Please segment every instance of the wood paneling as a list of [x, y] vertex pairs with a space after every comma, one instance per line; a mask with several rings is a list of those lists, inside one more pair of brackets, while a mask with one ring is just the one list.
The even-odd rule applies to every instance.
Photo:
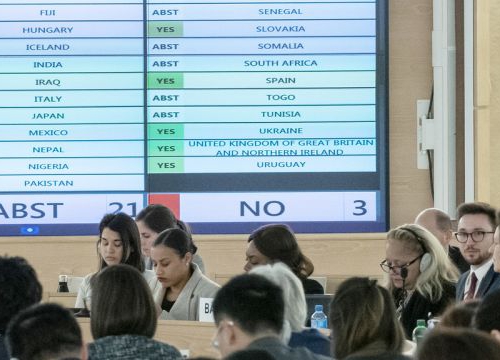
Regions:
[[[0, 253], [23, 256], [34, 266], [41, 281], [45, 292], [56, 292], [58, 283], [58, 275], [63, 274], [78, 276], [82, 276], [97, 270], [97, 264], [95, 250], [95, 239], [90, 237], [74, 238], [15, 238], [0, 238]], [[328, 277], [333, 279], [339, 276], [352, 275], [359, 275], [374, 276], [381, 273], [378, 263], [384, 258], [385, 240], [385, 234], [333, 234], [328, 235], [298, 235], [299, 243], [303, 251], [313, 262], [315, 266], [315, 275]], [[240, 235], [233, 236], [195, 236], [195, 240], [205, 264], [207, 276], [214, 279], [216, 274], [235, 275], [243, 272], [243, 267], [245, 263], [246, 236]], [[332, 286], [336, 282], [332, 280]]]
[[390, 162], [390, 223], [392, 227], [405, 223], [412, 222], [417, 214], [423, 209], [433, 205], [430, 191], [429, 170], [417, 170], [416, 137], [416, 104], [418, 99], [429, 99], [431, 94], [432, 80], [431, 45], [432, 15], [432, 0], [391, 0], [389, 4], [389, 93], [389, 140]]

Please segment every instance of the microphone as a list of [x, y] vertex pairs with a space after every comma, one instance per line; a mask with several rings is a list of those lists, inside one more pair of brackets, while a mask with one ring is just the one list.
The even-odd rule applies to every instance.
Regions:
[[[400, 276], [401, 276], [403, 280], [403, 285], [404, 283], [404, 282], [408, 275], [408, 269], [406, 267], [402, 267], [404, 268], [401, 268], [400, 272]], [[404, 284], [403, 287], [404, 289]]]

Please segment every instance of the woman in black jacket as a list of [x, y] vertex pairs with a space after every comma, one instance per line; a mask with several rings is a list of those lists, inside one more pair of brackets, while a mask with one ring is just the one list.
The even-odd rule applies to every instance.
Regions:
[[413, 330], [418, 319], [427, 320], [441, 314], [449, 304], [453, 303], [455, 298], [455, 284], [458, 277], [458, 270], [450, 261], [440, 242], [428, 231], [419, 225], [411, 224], [406, 224], [390, 230], [387, 235], [386, 252], [386, 259], [379, 265], [389, 276], [389, 289], [393, 296], [397, 310], [397, 314], [404, 328], [407, 337], [411, 338]]

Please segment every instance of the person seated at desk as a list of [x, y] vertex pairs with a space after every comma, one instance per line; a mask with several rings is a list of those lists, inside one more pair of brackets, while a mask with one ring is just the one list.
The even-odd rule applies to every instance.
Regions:
[[429, 313], [432, 318], [441, 314], [447, 306], [453, 303], [455, 298], [455, 284], [458, 277], [458, 270], [451, 262], [439, 241], [427, 230], [417, 224], [406, 224], [390, 230], [387, 235], [386, 250], [386, 258], [380, 265], [383, 271], [389, 274], [389, 290], [393, 296], [398, 315], [408, 338], [412, 338], [412, 333], [418, 319], [429, 320]]
[[92, 296], [90, 325], [94, 342], [88, 345], [89, 360], [133, 360], [137, 359], [150, 360], [181, 360], [182, 356], [178, 350], [172, 346], [153, 339], [157, 325], [157, 315], [153, 299], [147, 283], [144, 278], [138, 270], [128, 265], [119, 264], [114, 266], [107, 267], [95, 276], [93, 283], [94, 288]]
[[38, 279], [34, 269], [24, 258], [4, 256], [0, 256], [0, 360], [7, 360], [11, 358], [7, 353], [6, 345], [4, 341], [4, 336], [6, 328], [10, 320], [18, 313], [22, 310], [30, 306], [39, 302], [42, 298], [42, 286]]
[[[188, 225], [182, 221], [177, 219], [171, 209], [161, 204], [150, 204], [142, 210], [139, 213], [136, 218], [136, 222], [139, 229], [141, 242], [141, 249], [144, 257], [146, 269], [153, 269], [153, 266], [150, 253], [151, 248], [159, 233], [170, 228], [179, 228], [191, 235], [191, 232]], [[197, 252], [197, 246], [191, 241], [191, 252], [193, 256], [192, 262], [197, 264], [202, 273], [205, 273], [204, 263], [201, 257]]]
[[435, 329], [425, 336], [414, 357], [414, 360], [500, 360], [500, 345], [496, 341], [486, 334], [470, 329], [465, 328], [453, 329], [441, 328], [443, 329]]
[[99, 225], [99, 238], [97, 242], [97, 250], [99, 261], [99, 269], [98, 273], [92, 273], [87, 275], [82, 282], [80, 286], [75, 304], [75, 308], [87, 308], [90, 304], [92, 288], [92, 281], [93, 277], [105, 268], [109, 266], [120, 264], [126, 264], [132, 266], [142, 273], [152, 291], [157, 286], [157, 282], [154, 272], [150, 270], [145, 271], [140, 249], [140, 238], [138, 229], [134, 220], [128, 215], [124, 213], [117, 213], [115, 214], [108, 214], [103, 217]]
[[301, 281], [303, 285], [305, 294], [324, 294], [324, 290], [321, 284], [315, 280], [307, 278], [314, 272], [314, 266], [309, 258], [303, 254], [298, 244], [296, 237], [291, 228], [283, 224], [268, 224], [257, 229], [249, 236], [246, 254], [246, 263], [243, 269], [247, 272], [257, 265], [263, 265], [278, 261], [285, 263]]
[[15, 318], [10, 321], [7, 331], [6, 341], [10, 350], [11, 359], [24, 360], [87, 360], [87, 350], [84, 344], [80, 327], [72, 313], [68, 310], [57, 304], [44, 303], [32, 306], [20, 312]]
[[257, 266], [250, 270], [249, 274], [258, 274], [268, 279], [280, 287], [283, 292], [285, 304], [284, 314], [285, 322], [282, 333], [282, 338], [291, 348], [300, 347], [304, 347], [317, 354], [330, 356], [331, 344], [328, 337], [320, 333], [317, 329], [307, 328], [304, 327], [307, 315], [307, 308], [306, 299], [301, 281], [285, 264], [278, 262], [277, 263]]
[[160, 233], [155, 241], [151, 250], [151, 255], [156, 276], [161, 286], [157, 286], [154, 292], [154, 297], [161, 319], [176, 320], [199, 320], [198, 307], [200, 298], [213, 298], [219, 289], [219, 285], [212, 281], [202, 274], [198, 266], [192, 262], [193, 255], [191, 249], [192, 241], [189, 234], [180, 229], [167, 229]]
[[304, 347], [292, 348], [286, 345], [281, 338], [284, 324], [285, 304], [282, 289], [271, 281], [259, 274], [243, 274], [233, 278], [220, 289], [213, 302], [213, 311], [216, 327], [215, 333], [212, 344], [221, 354], [223, 359], [240, 350], [247, 349], [255, 349], [267, 351], [277, 360], [333, 360], [329, 357], [313, 353]]
[[367, 278], [353, 277], [341, 283], [330, 305], [329, 321], [333, 336], [332, 345], [332, 353], [335, 359], [356, 360], [398, 360], [411, 359], [401, 354], [406, 337], [397, 318], [392, 298], [388, 290], [378, 285], [375, 280], [371, 280]]

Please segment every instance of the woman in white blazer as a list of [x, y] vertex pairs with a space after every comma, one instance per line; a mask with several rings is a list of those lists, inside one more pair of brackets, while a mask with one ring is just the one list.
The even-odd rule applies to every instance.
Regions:
[[138, 229], [134, 220], [128, 215], [124, 213], [117, 213], [115, 214], [108, 214], [103, 217], [99, 225], [99, 238], [97, 242], [97, 251], [99, 259], [99, 267], [98, 272], [89, 274], [85, 277], [80, 286], [75, 304], [75, 308], [90, 308], [90, 302], [92, 290], [92, 280], [94, 276], [106, 267], [118, 264], [127, 264], [139, 270], [143, 275], [151, 290], [157, 287], [157, 280], [153, 271], [149, 270], [145, 270], [140, 248], [140, 238]]
[[192, 241], [189, 234], [180, 229], [168, 229], [161, 232], [155, 240], [151, 249], [151, 256], [154, 268], [158, 281], [161, 285], [154, 290], [154, 299], [161, 319], [182, 320], [199, 320], [198, 309], [200, 298], [213, 298], [220, 286], [202, 274], [197, 264], [192, 263], [193, 255], [191, 251]]

